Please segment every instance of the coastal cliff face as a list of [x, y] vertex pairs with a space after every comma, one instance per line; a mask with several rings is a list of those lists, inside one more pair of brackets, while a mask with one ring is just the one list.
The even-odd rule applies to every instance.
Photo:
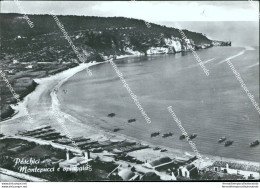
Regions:
[[170, 37], [172, 38], [166, 38], [164, 39], [165, 43], [168, 47], [174, 47], [172, 48], [176, 51], [174, 52], [181, 52], [182, 50], [181, 40], [178, 38]]
[[[213, 41], [209, 39], [203, 34], [185, 30], [183, 30], [188, 39], [182, 39], [178, 29], [168, 27], [150, 23], [151, 27], [147, 27], [143, 20], [125, 18], [121, 17], [110, 17], [106, 18], [102, 17], [78, 16], [58, 16], [59, 20], [63, 25], [71, 40], [77, 48], [79, 52], [87, 62], [94, 61], [104, 61], [111, 57], [116, 57], [122, 55], [146, 55], [176, 53], [181, 52], [188, 51], [192, 48], [196, 50], [214, 46], [231, 45], [231, 42]], [[80, 62], [52, 16], [48, 15], [30, 15], [30, 20], [34, 23], [35, 27], [31, 29], [21, 14], [1, 14], [0, 21], [0, 25], [2, 29], [0, 35], [0, 53], [1, 68], [7, 76], [15, 91], [19, 94], [25, 96], [32, 91], [36, 86], [33, 82], [33, 78], [39, 78], [58, 73], [69, 68], [77, 66]], [[2, 102], [1, 119], [5, 118], [13, 112], [8, 105], [16, 103], [10, 92], [3, 82], [0, 80]], [[30, 86], [23, 86], [29, 80]], [[3, 113], [8, 115], [2, 115]]]

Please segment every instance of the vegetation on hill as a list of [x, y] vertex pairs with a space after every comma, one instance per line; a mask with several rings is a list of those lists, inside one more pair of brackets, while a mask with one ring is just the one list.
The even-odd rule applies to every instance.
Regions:
[[[97, 52], [102, 52], [106, 55], [117, 54], [125, 54], [124, 49], [129, 46], [136, 50], [144, 52], [151, 46], [163, 46], [164, 44], [163, 38], [170, 38], [171, 36], [181, 38], [179, 31], [177, 29], [150, 23], [151, 27], [147, 27], [143, 20], [134, 19], [119, 17], [106, 17], [80, 16], [58, 16], [58, 18], [71, 38], [75, 46], [80, 49], [81, 52], [85, 51], [89, 54]], [[46, 61], [56, 60], [60, 57], [68, 56], [68, 58], [76, 57], [74, 53], [51, 15], [30, 15], [29, 17], [36, 27], [30, 28], [25, 19], [19, 14], [1, 14], [0, 23], [2, 29], [1, 32], [1, 52], [14, 54], [17, 53], [29, 53], [26, 60], [35, 60], [34, 55], [38, 57], [45, 48], [42, 60], [46, 59]], [[197, 44], [209, 44], [212, 42], [207, 37], [200, 33], [192, 32], [187, 30], [183, 30], [188, 39], [192, 39]]]

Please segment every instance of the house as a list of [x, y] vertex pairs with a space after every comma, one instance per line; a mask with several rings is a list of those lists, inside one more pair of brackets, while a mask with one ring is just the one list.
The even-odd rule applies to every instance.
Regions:
[[178, 169], [178, 175], [183, 177], [190, 178], [196, 178], [198, 175], [198, 171], [197, 167], [193, 164], [188, 164], [190, 165], [182, 166]]
[[126, 181], [132, 181], [139, 180], [140, 178], [140, 176], [130, 169], [128, 168], [121, 168], [121, 165], [120, 165], [116, 167], [113, 171], [109, 173], [107, 177], [111, 178], [109, 179], [114, 179]]
[[15, 74], [16, 70], [15, 72], [15, 69], [12, 69], [7, 72], [10, 74]]
[[14, 59], [13, 62], [13, 64], [15, 64], [19, 63], [19, 61]]
[[42, 161], [41, 160], [41, 164], [42, 164], [47, 167], [48, 166], [52, 166], [57, 164], [61, 162], [62, 161], [64, 161], [62, 159], [58, 159], [54, 157], [50, 157], [52, 158], [48, 158]]
[[158, 175], [154, 172], [147, 172], [149, 173], [145, 173], [141, 178], [141, 181], [160, 181], [161, 179], [159, 175]]
[[27, 65], [31, 63], [32, 62], [22, 62], [19, 64], [26, 65]]
[[31, 69], [32, 69], [33, 66], [31, 65], [29, 65], [24, 68]]
[[59, 167], [62, 168], [67, 168], [71, 169], [72, 172], [76, 172], [78, 167], [83, 166], [81, 165], [87, 164], [91, 161], [92, 161], [94, 160], [90, 158], [90, 154], [88, 150], [86, 151], [88, 152], [84, 152], [85, 157], [79, 156], [81, 157], [75, 157], [71, 159], [69, 158], [69, 154], [67, 149], [66, 156], [66, 160], [63, 161], [59, 163]]
[[259, 179], [259, 174], [260, 170], [259, 167], [252, 165], [248, 165], [239, 163], [231, 162], [219, 161], [215, 161], [211, 167], [211, 171], [212, 170], [216, 172], [221, 172], [231, 174], [243, 175], [245, 178], [250, 179]]
[[146, 162], [144, 165], [146, 167], [151, 169], [158, 170], [172, 168], [175, 166], [176, 166], [176, 164], [173, 160], [168, 157], [164, 157], [160, 158], [149, 163]]
[[133, 181], [138, 179], [139, 177], [140, 176], [132, 171], [130, 170], [132, 169], [123, 169], [119, 171], [118, 174], [123, 180], [124, 181]]

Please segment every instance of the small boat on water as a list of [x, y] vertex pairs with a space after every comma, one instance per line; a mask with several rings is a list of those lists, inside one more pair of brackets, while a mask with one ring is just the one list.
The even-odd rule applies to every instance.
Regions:
[[225, 144], [226, 147], [232, 145], [234, 141], [226, 141]]
[[250, 143], [250, 147], [252, 147], [256, 146], [260, 144], [259, 140], [257, 140], [255, 141]]
[[178, 138], [181, 140], [185, 139], [185, 135], [182, 135]]
[[161, 152], [166, 152], [168, 150], [166, 149], [162, 149]]
[[111, 113], [106, 116], [110, 117], [113, 117], [117, 114], [113, 113]]
[[170, 133], [166, 133], [161, 136], [164, 138], [174, 135], [172, 134], [174, 133], [169, 132]]
[[152, 150], [160, 150], [160, 148], [158, 147], [156, 147]]
[[129, 123], [135, 122], [137, 120], [135, 119], [129, 119], [128, 122]]
[[218, 143], [220, 143], [224, 142], [227, 138], [224, 136], [225, 137], [221, 137], [218, 141]]
[[198, 136], [196, 135], [198, 134], [194, 133], [190, 135], [189, 138], [192, 139], [196, 138]]
[[112, 131], [116, 132], [120, 130], [120, 128], [116, 128]]
[[160, 134], [159, 130], [158, 132], [155, 132], [151, 134], [151, 137], [155, 137], [159, 135]]

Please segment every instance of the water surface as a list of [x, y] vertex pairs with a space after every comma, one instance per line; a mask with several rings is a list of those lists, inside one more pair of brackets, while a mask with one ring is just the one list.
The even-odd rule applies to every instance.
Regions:
[[[79, 73], [71, 78], [64, 84], [59, 92], [59, 98], [62, 110], [67, 112], [82, 120], [84, 123], [110, 131], [116, 128], [121, 128], [120, 133], [156, 144], [183, 150], [192, 153], [192, 149], [187, 142], [178, 138], [182, 133], [166, 108], [171, 105], [176, 115], [181, 121], [184, 128], [188, 134], [196, 133], [199, 135], [193, 141], [201, 154], [206, 154], [255, 161], [260, 161], [260, 147], [250, 148], [249, 143], [260, 138], [260, 120], [259, 115], [244, 91], [227, 63], [222, 60], [234, 56], [231, 62], [240, 74], [246, 85], [259, 104], [259, 47], [255, 50], [247, 50], [243, 48], [227, 47], [215, 47], [209, 49], [196, 51], [206, 67], [210, 72], [210, 76], [206, 75], [195, 59], [192, 53], [143, 57], [128, 58], [115, 61], [118, 68], [123, 75], [132, 91], [136, 95], [144, 110], [151, 119], [152, 123], [148, 125], [111, 65], [107, 63], [91, 67], [93, 73], [92, 77], [87, 76], [85, 71]], [[151, 133], [159, 130], [161, 134], [173, 131], [174, 136], [166, 138], [158, 137], [150, 138]], [[233, 145], [227, 147], [218, 143], [218, 139], [223, 136], [234, 141]], [[109, 113], [116, 113], [114, 118], [106, 117]], [[132, 123], [126, 122], [133, 117], [137, 121]], [[67, 90], [66, 94], [62, 92], [63, 88]], [[235, 57], [238, 53], [243, 55]]]

